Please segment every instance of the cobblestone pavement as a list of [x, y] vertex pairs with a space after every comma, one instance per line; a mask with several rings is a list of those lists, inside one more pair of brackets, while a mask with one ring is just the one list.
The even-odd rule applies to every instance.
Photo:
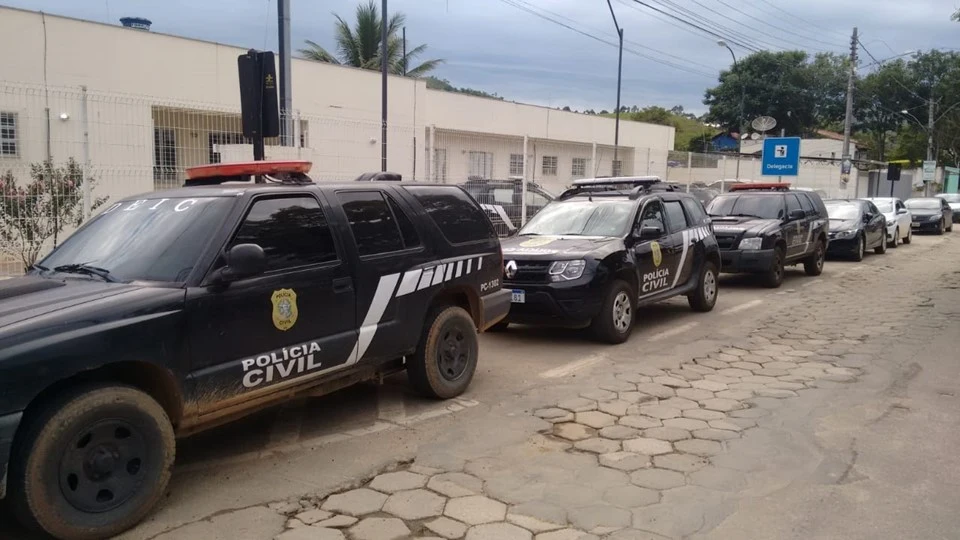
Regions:
[[[766, 470], [779, 466], [778, 455], [791, 456], [789, 445], [777, 447], [776, 429], [797, 398], [818, 402], [855, 385], [869, 371], [910, 370], [901, 352], [930, 341], [950, 323], [937, 298], [960, 287], [960, 271], [942, 266], [942, 250], [929, 250], [895, 267], [886, 264], [862, 266], [833, 282], [822, 282], [804, 292], [804, 300], [764, 322], [746, 337], [701, 355], [683, 358], [672, 365], [653, 367], [643, 362], [616, 365], [611, 371], [596, 369], [587, 388], [529, 411], [542, 422], [539, 431], [522, 442], [457, 461], [431, 455], [329, 496], [276, 503], [270, 507], [288, 520], [276, 540], [337, 539], [373, 540], [401, 538], [581, 540], [603, 538], [614, 540], [676, 538], [708, 533], [736, 510], [737, 502]], [[849, 468], [833, 476], [841, 483], [856, 472]]]

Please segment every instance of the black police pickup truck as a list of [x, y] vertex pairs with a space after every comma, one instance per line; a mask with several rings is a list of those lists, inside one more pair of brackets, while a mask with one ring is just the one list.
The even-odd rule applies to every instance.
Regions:
[[623, 343], [631, 334], [636, 307], [679, 295], [687, 295], [692, 308], [698, 311], [711, 311], [717, 299], [720, 256], [707, 216], [700, 202], [692, 195], [677, 192], [655, 177], [623, 177], [581, 180], [542, 210], [515, 236], [504, 241], [504, 287], [512, 290], [512, 306], [509, 317], [496, 328], [501, 329], [512, 322], [580, 327], [589, 326], [598, 339], [612, 343]]
[[783, 281], [785, 265], [803, 264], [807, 275], [816, 276], [822, 273], [828, 243], [829, 221], [825, 205], [816, 192], [789, 190], [790, 183], [733, 184], [729, 193], [718, 195], [707, 206], [722, 258], [722, 268], [724, 272], [758, 273], [767, 287], [779, 287]]
[[[317, 395], [403, 368], [414, 387], [428, 397], [451, 398], [467, 389], [479, 359], [477, 333], [502, 319], [510, 308], [510, 292], [501, 290], [502, 258], [499, 242], [483, 210], [460, 187], [371, 182], [315, 186], [306, 175], [309, 162], [256, 162], [199, 167], [190, 171], [184, 188], [118, 201], [79, 229], [25, 276], [0, 282], [0, 468], [13, 511], [26, 525], [56, 538], [73, 539], [107, 538], [136, 524], [162, 496], [175, 456], [175, 437], [211, 427], [299, 394]], [[250, 183], [252, 174], [265, 181]]]
[[[528, 219], [535, 215], [554, 198], [538, 184], [531, 182], [527, 182], [526, 196], [524, 200], [522, 178], [513, 178], [506, 180], [500, 180], [471, 177], [468, 181], [460, 185], [476, 200], [481, 204], [500, 236], [507, 236], [515, 232], [523, 222], [524, 218]], [[527, 215], [522, 215], [525, 206]]]

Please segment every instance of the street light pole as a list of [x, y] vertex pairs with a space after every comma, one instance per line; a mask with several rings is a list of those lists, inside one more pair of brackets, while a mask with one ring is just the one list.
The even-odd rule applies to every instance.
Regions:
[[725, 41], [721, 40], [716, 43], [722, 47], [726, 48], [731, 54], [733, 61], [734, 71], [736, 72], [741, 92], [738, 119], [738, 136], [736, 174], [736, 179], [739, 180], [740, 176], [740, 164], [742, 151], [743, 131], [743, 125], [745, 102], [745, 85], [742, 74], [740, 73], [736, 56], [731, 47]]
[[388, 55], [388, 25], [387, 0], [382, 0], [381, 25], [381, 62], [382, 96], [381, 159], [381, 172], [387, 172], [387, 120], [388, 98], [387, 90], [388, 82], [388, 66], [389, 62]]
[[[618, 160], [619, 136], [619, 129], [621, 109], [621, 91], [622, 69], [623, 36], [624, 34], [623, 30], [619, 25], [610, 0], [606, 0], [618, 34], [619, 40], [618, 71], [617, 88], [617, 97], [615, 117], [615, 143], [614, 156], [613, 161], [615, 165]], [[623, 174], [621, 169], [620, 174]]]

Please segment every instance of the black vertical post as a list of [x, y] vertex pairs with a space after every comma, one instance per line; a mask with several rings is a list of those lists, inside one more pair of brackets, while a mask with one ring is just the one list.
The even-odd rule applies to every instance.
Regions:
[[406, 34], [406, 29], [404, 26], [402, 29], [402, 72], [404, 76], [406, 76], [408, 67], [407, 62], [407, 52], [406, 45], [407, 47]]
[[290, 26], [290, 0], [278, 0], [277, 4], [278, 8], [279, 67], [279, 100], [280, 122], [280, 146], [294, 146], [293, 136], [295, 132], [293, 128], [292, 110]]
[[387, 171], [387, 117], [388, 107], [387, 96], [388, 70], [389, 60], [387, 56], [388, 46], [388, 23], [387, 0], [382, 0], [381, 27], [381, 64], [382, 86], [382, 116], [381, 139], [381, 171]]
[[[621, 109], [621, 87], [623, 40], [623, 31], [618, 22], [610, 0], [606, 0], [619, 38], [618, 72], [617, 87], [617, 100], [615, 118], [615, 134], [614, 165], [618, 158], [619, 136], [619, 129]], [[621, 172], [622, 175], [622, 167]]]
[[894, 182], [888, 178], [888, 182], [890, 183], [890, 196], [891, 198], [894, 197]]

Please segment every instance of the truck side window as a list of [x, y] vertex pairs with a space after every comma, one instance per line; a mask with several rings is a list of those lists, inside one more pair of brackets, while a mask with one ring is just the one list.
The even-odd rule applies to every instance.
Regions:
[[689, 226], [681, 204], [679, 201], [668, 201], [664, 203], [667, 215], [669, 224], [669, 229], [671, 233], [679, 232], [685, 229]]
[[808, 195], [801, 193], [795, 194], [798, 198], [801, 206], [808, 216], [815, 215], [816, 213], [815, 209]]
[[256, 199], [230, 245], [250, 243], [259, 245], [265, 252], [267, 260], [267, 271], [275, 271], [334, 261], [338, 258], [331, 232], [324, 214], [316, 199], [306, 196]]
[[689, 217], [693, 224], [701, 224], [707, 216], [701, 204], [698, 200], [691, 198], [683, 198], [681, 200], [683, 205], [686, 210]]
[[349, 191], [337, 193], [351, 228], [360, 256], [373, 255], [403, 250], [404, 245], [399, 227], [390, 209], [381, 192], [377, 191]]
[[391, 196], [386, 195], [387, 200], [400, 229], [404, 244], [407, 249], [419, 246], [421, 243], [415, 227], [403, 209]]
[[464, 191], [456, 187], [411, 186], [404, 188], [415, 197], [449, 242], [456, 244], [498, 238], [489, 219], [473, 199]]
[[795, 210], [800, 210], [801, 206], [799, 201], [796, 195], [792, 194], [787, 194], [785, 197], [786, 200], [787, 216], [791, 216], [789, 214]]
[[659, 227], [662, 231], [666, 232], [666, 227], [663, 215], [662, 207], [660, 201], [650, 201], [643, 209], [639, 221], [640, 229], [650, 226]]

